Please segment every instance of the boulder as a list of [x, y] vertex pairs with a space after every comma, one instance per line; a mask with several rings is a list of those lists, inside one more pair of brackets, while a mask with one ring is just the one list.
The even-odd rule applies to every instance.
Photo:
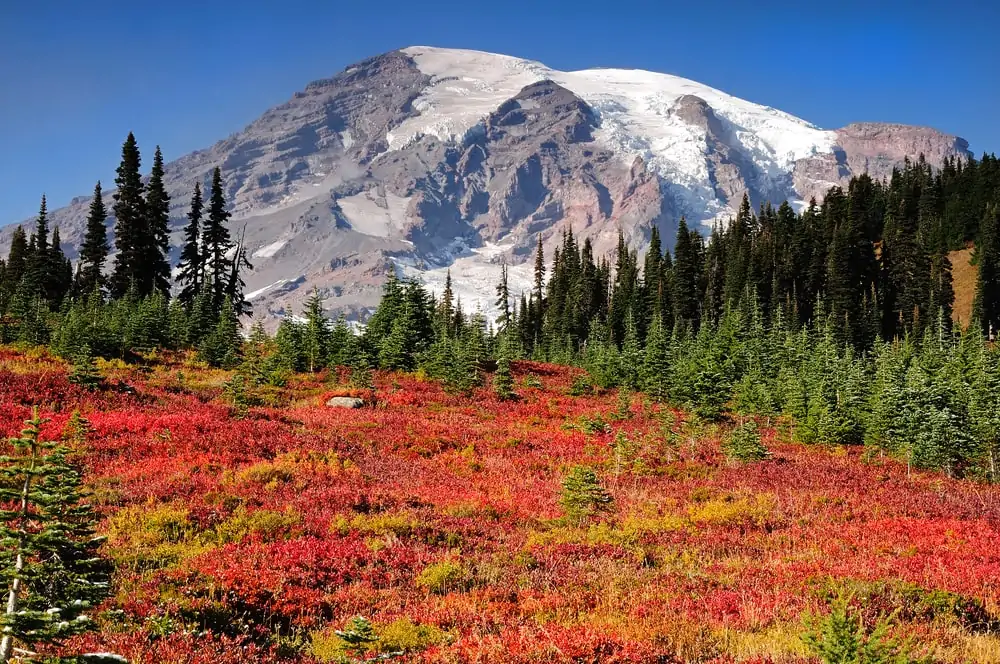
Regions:
[[326, 406], [330, 407], [347, 408], [359, 408], [364, 405], [364, 401], [360, 398], [344, 396], [336, 396], [338, 397], [333, 397], [326, 402]]

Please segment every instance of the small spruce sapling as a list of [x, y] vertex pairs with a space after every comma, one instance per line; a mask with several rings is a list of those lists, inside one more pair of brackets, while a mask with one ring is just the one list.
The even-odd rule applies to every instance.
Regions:
[[510, 350], [510, 346], [505, 333], [504, 338], [501, 342], [501, 347], [497, 362], [497, 368], [493, 377], [493, 388], [498, 398], [505, 401], [517, 399], [517, 395], [514, 391], [514, 380], [511, 368]]
[[839, 597], [832, 604], [830, 615], [821, 620], [807, 621], [807, 630], [802, 636], [803, 643], [825, 664], [909, 664], [917, 662], [910, 655], [911, 645], [888, 636], [889, 620], [883, 617], [870, 628], [865, 625], [859, 611], [851, 607], [849, 598]]
[[71, 370], [68, 377], [69, 382], [79, 386], [87, 390], [96, 390], [100, 389], [103, 383], [103, 379], [97, 367], [89, 346], [85, 344], [78, 349], [73, 357]]
[[602, 486], [594, 470], [586, 466], [574, 466], [562, 482], [562, 492], [559, 502], [565, 513], [567, 518], [581, 524], [587, 519], [602, 512], [610, 511], [614, 499]]
[[730, 460], [747, 463], [769, 459], [771, 454], [762, 441], [758, 425], [752, 420], [747, 420], [733, 430], [723, 443], [723, 451]]

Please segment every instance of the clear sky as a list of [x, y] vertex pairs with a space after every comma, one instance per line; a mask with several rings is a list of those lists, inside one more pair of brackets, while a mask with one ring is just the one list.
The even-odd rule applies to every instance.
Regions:
[[311, 81], [328, 76], [367, 56], [415, 44], [481, 49], [535, 59], [564, 71], [597, 66], [642, 68], [685, 76], [755, 102], [774, 106], [828, 129], [863, 120], [891, 121], [931, 126], [966, 137], [975, 153], [1000, 151], [1000, 3], [995, 0], [820, 2], [717, 1], [543, 0], [502, 1], [452, 0], [161, 0], [0, 0], [0, 225], [33, 215], [43, 191], [54, 208], [90, 191], [98, 178], [110, 188], [124, 135], [134, 130], [146, 158], [158, 142], [169, 160], [228, 136]]

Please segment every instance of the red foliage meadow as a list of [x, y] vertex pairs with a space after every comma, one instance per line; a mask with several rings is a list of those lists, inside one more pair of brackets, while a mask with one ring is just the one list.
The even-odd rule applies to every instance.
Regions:
[[[162, 357], [149, 367], [116, 367], [114, 385], [90, 393], [67, 382], [65, 364], [47, 356], [0, 348], [0, 434], [14, 434], [36, 404], [48, 419], [45, 435], [59, 437], [73, 410], [79, 410], [92, 428], [78, 450], [108, 538], [104, 553], [116, 562], [115, 593], [99, 619], [101, 629], [66, 647], [119, 652], [133, 662], [219, 663], [352, 661], [335, 633], [356, 616], [368, 617], [381, 637], [368, 654], [400, 648], [414, 662], [811, 662], [799, 639], [805, 614], [824, 613], [832, 595], [847, 591], [873, 615], [895, 613], [898, 631], [916, 634], [937, 661], [976, 661], [1000, 643], [990, 632], [1000, 614], [1000, 489], [928, 474], [910, 474], [895, 461], [863, 459], [863, 450], [796, 446], [772, 429], [764, 431], [772, 460], [744, 465], [728, 463], [719, 447], [724, 428], [701, 424], [634, 395], [625, 414], [615, 393], [569, 396], [574, 370], [526, 362], [515, 363], [518, 401], [500, 401], [485, 387], [468, 396], [447, 394], [438, 384], [407, 375], [377, 374], [369, 404], [359, 409], [327, 408], [328, 397], [353, 393], [325, 374], [295, 378], [268, 406], [255, 406], [240, 420], [225, 402], [221, 385], [230, 375]], [[559, 502], [562, 477], [577, 463], [594, 467], [614, 500], [611, 511], [586, 523], [565, 521]]]

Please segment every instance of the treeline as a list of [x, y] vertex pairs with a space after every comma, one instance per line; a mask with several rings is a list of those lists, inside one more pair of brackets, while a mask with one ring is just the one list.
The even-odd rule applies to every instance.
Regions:
[[997, 257], [995, 230], [1000, 199], [1000, 165], [994, 156], [985, 156], [982, 161], [949, 159], [937, 174], [922, 159], [895, 172], [889, 182], [878, 182], [865, 175], [852, 179], [847, 190], [831, 188], [820, 206], [813, 201], [800, 215], [786, 202], [777, 208], [765, 204], [755, 214], [745, 196], [736, 218], [704, 238], [681, 219], [672, 256], [663, 250], [658, 232], [652, 228], [651, 245], [642, 261], [621, 239], [613, 263], [595, 257], [588, 239], [580, 244], [568, 230], [553, 259], [547, 283], [544, 257], [536, 256], [534, 292], [521, 294], [515, 317], [520, 344], [529, 356], [566, 361], [579, 353], [592, 335], [591, 322], [597, 320], [619, 348], [626, 345], [630, 329], [641, 344], [655, 322], [672, 335], [695, 335], [703, 325], [717, 326], [725, 312], [752, 297], [765, 320], [780, 319], [795, 328], [821, 321], [830, 326], [838, 340], [860, 350], [871, 349], [877, 340], [919, 336], [940, 320], [950, 326], [954, 297], [948, 252], [980, 239], [975, 258], [986, 281], [977, 300], [976, 317], [986, 335], [1000, 323], [999, 292], [994, 288]]
[[148, 178], [141, 176], [141, 153], [131, 132], [125, 140], [115, 182], [113, 243], [115, 253], [112, 265], [107, 266], [111, 250], [106, 226], [108, 217], [100, 181], [96, 184], [75, 269], [63, 251], [58, 226], [50, 232], [45, 196], [31, 236], [20, 226], [15, 229], [7, 259], [0, 261], [0, 342], [50, 343], [65, 354], [119, 355], [155, 347], [198, 348], [213, 361], [239, 343], [239, 317], [250, 312], [240, 271], [251, 268], [242, 239], [234, 241], [228, 228], [229, 217], [220, 170], [216, 168], [212, 176], [208, 201], [203, 200], [200, 182], [194, 185], [176, 277], [172, 272], [169, 257], [169, 197], [165, 189], [163, 157], [157, 146]]

